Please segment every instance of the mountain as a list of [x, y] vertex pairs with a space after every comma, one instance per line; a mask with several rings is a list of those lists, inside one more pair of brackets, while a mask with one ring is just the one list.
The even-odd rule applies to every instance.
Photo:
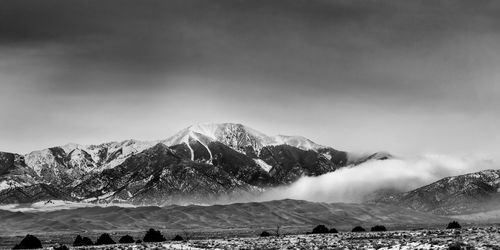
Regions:
[[485, 170], [479, 172], [445, 178], [420, 188], [404, 193], [383, 197], [376, 201], [379, 203], [385, 203], [396, 204], [420, 211], [429, 212], [442, 215], [449, 215], [468, 214], [488, 211], [494, 209], [500, 208], [500, 170]]
[[200, 203], [209, 202], [220, 196], [253, 190], [249, 184], [240, 180], [227, 172], [220, 166], [193, 161], [186, 157], [183, 147], [171, 148], [163, 144], [158, 144], [153, 147], [129, 158], [122, 164], [114, 168], [105, 170], [100, 173], [95, 173], [72, 189], [72, 197], [79, 197], [85, 201], [109, 200], [122, 201], [144, 204], [177, 204], [186, 201]]
[[45, 181], [52, 184], [64, 184], [62, 185], [74, 184], [89, 173], [96, 172], [100, 172], [105, 169], [112, 168], [121, 164], [129, 157], [155, 145], [157, 142], [144, 142], [133, 140], [127, 140], [120, 142], [105, 143], [98, 145], [87, 145], [69, 144], [59, 147], [54, 147], [32, 152], [24, 156], [27, 165], [31, 168]]
[[37, 182], [40, 178], [34, 170], [26, 165], [24, 158], [24, 156], [17, 154], [2, 152], [0, 152], [0, 190], [20, 188], [27, 186]]
[[256, 193], [270, 187], [292, 183], [302, 176], [315, 176], [324, 174], [349, 165], [354, 165], [370, 160], [386, 159], [376, 154], [361, 157], [320, 145], [300, 136], [269, 136], [241, 124], [224, 123], [189, 126], [167, 139], [155, 141], [144, 141], [130, 140], [92, 145], [69, 144], [36, 151], [23, 156], [16, 154], [0, 153], [0, 203], [28, 203], [51, 199], [92, 202], [128, 202], [146, 204], [205, 203], [211, 200], [223, 199]]
[[210, 124], [194, 125], [184, 129], [178, 133], [162, 142], [162, 143], [170, 146], [184, 143], [189, 145], [194, 142], [198, 142], [206, 147], [209, 142], [219, 142], [235, 150], [249, 155], [258, 156], [263, 147], [281, 145], [289, 145], [306, 151], [311, 150], [316, 151], [321, 148], [327, 148], [310, 141], [310, 140], [300, 136], [286, 136], [282, 135], [272, 136], [268, 136], [260, 132], [241, 124], [227, 123], [220, 124]]

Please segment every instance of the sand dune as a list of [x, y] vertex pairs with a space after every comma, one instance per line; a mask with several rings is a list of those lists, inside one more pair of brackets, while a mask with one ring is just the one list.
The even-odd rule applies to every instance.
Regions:
[[6, 234], [47, 232], [76, 231], [142, 231], [151, 227], [167, 230], [222, 230], [240, 228], [272, 228], [278, 225], [290, 227], [308, 227], [319, 224], [340, 227], [349, 227], [360, 224], [411, 224], [444, 223], [449, 219], [441, 217], [387, 205], [352, 204], [338, 203], [328, 204], [294, 200], [281, 200], [257, 203], [239, 203], [227, 205], [199, 206], [138, 207], [134, 208], [124, 207], [91, 207], [45, 212], [16, 212], [0, 210], [0, 228], [10, 230], [1, 234]]

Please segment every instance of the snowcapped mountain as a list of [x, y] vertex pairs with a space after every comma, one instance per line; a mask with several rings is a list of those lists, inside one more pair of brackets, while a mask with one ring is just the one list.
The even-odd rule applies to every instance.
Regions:
[[326, 147], [315, 143], [312, 141], [304, 137], [300, 136], [294, 136], [279, 135], [271, 137], [273, 142], [267, 145], [287, 145], [295, 147], [304, 150], [309, 150], [318, 151], [319, 149], [326, 148]]
[[154, 146], [155, 142], [144, 142], [133, 140], [125, 140], [127, 141], [106, 143], [98, 145], [89, 145], [69, 144], [59, 147], [55, 147], [32, 152], [24, 156], [26, 164], [29, 167], [48, 184], [66, 184], [77, 183], [89, 173], [100, 172], [105, 169], [117, 166], [132, 155]]
[[395, 195], [389, 195], [378, 200], [377, 202], [398, 204], [415, 210], [447, 215], [464, 214], [488, 211], [500, 207], [500, 170], [486, 170], [478, 172], [457, 176], [444, 178], [428, 185], [411, 191]]
[[325, 147], [317, 144], [301, 136], [286, 136], [282, 135], [272, 136], [268, 136], [260, 132], [241, 124], [227, 123], [223, 123], [219, 124], [200, 124], [191, 126], [184, 129], [178, 133], [162, 142], [166, 145], [170, 146], [184, 143], [189, 144], [189, 142], [196, 141], [206, 146], [210, 142], [218, 141], [240, 152], [251, 152], [258, 155], [263, 147], [279, 145], [289, 145], [304, 150], [312, 150], [316, 151], [321, 148], [325, 148]]
[[0, 154], [0, 203], [34, 202], [50, 198], [76, 201], [117, 202], [124, 201], [145, 204], [181, 203], [185, 200], [199, 203], [216, 197], [253, 192], [278, 185], [290, 184], [302, 176], [315, 176], [327, 173], [348, 165], [352, 165], [369, 160], [385, 159], [374, 155], [354, 160], [345, 152], [319, 145], [301, 136], [269, 136], [241, 124], [224, 123], [195, 125], [185, 128], [168, 139], [155, 141], [144, 141], [130, 140], [92, 145], [71, 144], [35, 151], [24, 156], [6, 153]]

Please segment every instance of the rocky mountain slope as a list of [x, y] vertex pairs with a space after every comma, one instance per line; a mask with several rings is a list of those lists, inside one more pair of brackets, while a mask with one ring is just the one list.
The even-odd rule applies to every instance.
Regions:
[[50, 199], [57, 199], [92, 202], [130, 202], [144, 204], [170, 204], [188, 202], [202, 203], [211, 200], [258, 192], [269, 187], [292, 183], [302, 176], [315, 176], [327, 173], [348, 165], [355, 165], [365, 161], [386, 159], [391, 156], [379, 153], [363, 156], [356, 156], [328, 147], [319, 145], [303, 137], [297, 136], [269, 136], [241, 124], [226, 123], [191, 126], [164, 140], [146, 142], [131, 140], [93, 145], [84, 145], [72, 144], [35, 151], [24, 156], [8, 153], [0, 153], [0, 203], [27, 203]]
[[377, 200], [378, 203], [389, 203], [396, 204], [420, 211], [431, 212], [435, 214], [446, 215], [468, 214], [487, 211], [500, 208], [500, 170], [485, 170], [479, 172], [445, 178], [420, 188], [404, 193], [394, 195], [390, 195]]

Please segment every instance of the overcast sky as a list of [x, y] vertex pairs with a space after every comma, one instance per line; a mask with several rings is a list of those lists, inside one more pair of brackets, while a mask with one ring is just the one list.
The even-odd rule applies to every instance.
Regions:
[[163, 139], [192, 124], [212, 122], [239, 122], [268, 134], [303, 135], [318, 143], [352, 151], [388, 151], [395, 154], [409, 155], [427, 152], [452, 154], [499, 153], [500, 143], [500, 1], [338, 0], [140, 0], [58, 0], [0, 0], [0, 151], [25, 153], [38, 149], [72, 142], [90, 144], [133, 138], [142, 140]]

